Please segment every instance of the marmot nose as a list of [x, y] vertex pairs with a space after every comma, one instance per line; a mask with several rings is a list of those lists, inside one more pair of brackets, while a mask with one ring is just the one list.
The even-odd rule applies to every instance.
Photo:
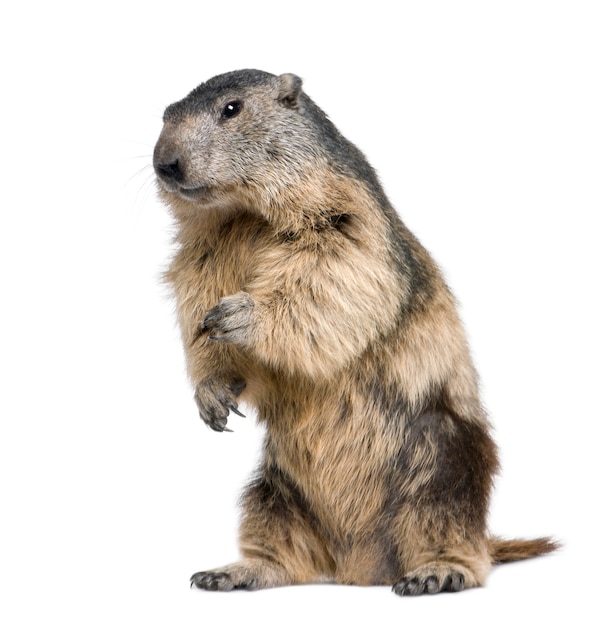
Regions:
[[158, 162], [154, 164], [155, 170], [158, 176], [165, 179], [180, 182], [183, 180], [183, 173], [181, 168], [179, 159], [176, 158], [168, 162]]

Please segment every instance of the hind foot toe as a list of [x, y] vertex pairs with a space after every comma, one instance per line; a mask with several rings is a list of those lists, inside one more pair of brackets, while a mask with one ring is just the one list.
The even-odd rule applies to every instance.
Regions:
[[401, 596], [413, 596], [425, 594], [433, 594], [443, 592], [455, 592], [463, 590], [467, 586], [475, 586], [472, 584], [465, 584], [471, 582], [472, 577], [463, 568], [459, 566], [437, 564], [435, 565], [428, 565], [411, 572], [394, 584], [392, 591]]

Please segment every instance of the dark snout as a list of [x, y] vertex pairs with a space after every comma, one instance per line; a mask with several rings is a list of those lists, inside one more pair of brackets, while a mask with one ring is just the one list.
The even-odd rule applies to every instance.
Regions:
[[153, 164], [156, 175], [162, 180], [168, 183], [184, 183], [184, 177], [183, 161], [181, 153], [173, 143], [161, 135], [155, 147], [153, 157]]
[[211, 138], [214, 127], [209, 120], [197, 115], [165, 120], [161, 133], [154, 148], [153, 165], [161, 191], [175, 194], [181, 198], [198, 203], [207, 201], [211, 196], [209, 189], [214, 178], [211, 156]]

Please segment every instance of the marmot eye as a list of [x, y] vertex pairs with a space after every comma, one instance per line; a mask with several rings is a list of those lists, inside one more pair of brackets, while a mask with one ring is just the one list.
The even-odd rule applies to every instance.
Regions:
[[243, 104], [239, 101], [232, 101], [227, 103], [223, 109], [221, 115], [222, 119], [229, 119], [235, 117], [241, 110]]

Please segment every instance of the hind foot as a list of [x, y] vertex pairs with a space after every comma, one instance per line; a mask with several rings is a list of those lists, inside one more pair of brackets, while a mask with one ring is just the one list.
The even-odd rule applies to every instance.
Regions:
[[411, 596], [444, 592], [456, 592], [468, 587], [476, 586], [475, 578], [466, 568], [453, 564], [436, 563], [425, 565], [410, 572], [400, 580], [392, 587], [392, 591], [401, 596]]
[[255, 588], [257, 582], [255, 578], [251, 578], [243, 581], [237, 581], [228, 573], [223, 571], [213, 570], [212, 571], [198, 572], [191, 577], [191, 587], [211, 591], [230, 591], [236, 589], [242, 589], [251, 590]]
[[190, 579], [191, 587], [211, 591], [229, 591], [241, 589], [250, 590], [279, 586], [290, 582], [282, 570], [272, 563], [258, 560], [241, 561], [216, 570], [202, 571], [194, 574]]

